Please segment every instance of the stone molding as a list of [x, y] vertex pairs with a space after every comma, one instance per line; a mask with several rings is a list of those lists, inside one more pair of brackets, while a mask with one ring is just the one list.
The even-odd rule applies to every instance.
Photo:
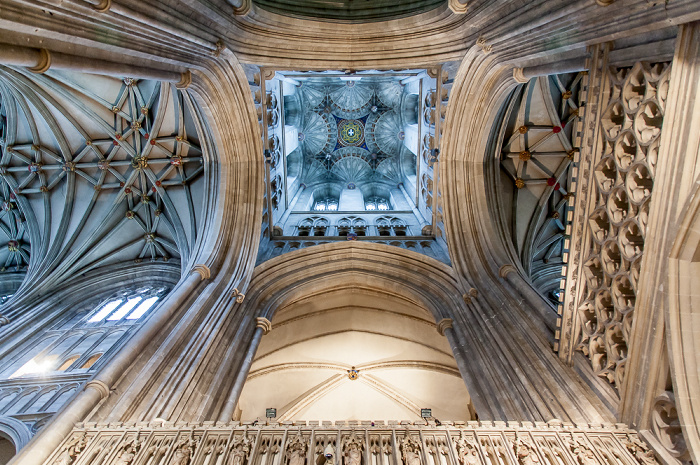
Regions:
[[19, 450], [25, 446], [32, 438], [32, 433], [24, 422], [21, 421], [12, 417], [0, 416], [0, 431], [9, 437], [16, 450]]
[[112, 0], [100, 0], [98, 4], [94, 5], [93, 6], [94, 9], [99, 12], [103, 13], [107, 12], [110, 8], [112, 4]]

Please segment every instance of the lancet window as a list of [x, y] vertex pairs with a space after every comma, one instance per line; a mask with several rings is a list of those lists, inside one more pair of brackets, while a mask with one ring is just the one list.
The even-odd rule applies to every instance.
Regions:
[[335, 199], [330, 199], [330, 198], [315, 202], [313, 209], [316, 211], [338, 211], [338, 201]]

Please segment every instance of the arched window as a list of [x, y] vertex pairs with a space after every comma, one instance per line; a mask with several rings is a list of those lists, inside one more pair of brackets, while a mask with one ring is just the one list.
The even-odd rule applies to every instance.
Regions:
[[405, 221], [399, 218], [383, 217], [379, 217], [376, 221], [378, 233], [381, 236], [407, 236], [409, 231]]
[[68, 373], [90, 369], [101, 356], [122, 340], [128, 329], [149, 313], [166, 293], [166, 288], [148, 288], [135, 290], [121, 291], [103, 300], [89, 312], [79, 311], [54, 326], [30, 350], [14, 355], [5, 372], [11, 378], [38, 376], [49, 374]]
[[392, 209], [390, 204], [388, 200], [384, 198], [378, 197], [373, 197], [365, 200], [365, 210], [370, 211], [387, 211]]
[[107, 299], [101, 303], [87, 320], [87, 323], [116, 322], [127, 320], [137, 320], [145, 315], [156, 303], [164, 294], [163, 290], [145, 289], [130, 295], [123, 294]]
[[342, 236], [345, 237], [351, 234], [355, 234], [357, 236], [366, 236], [367, 224], [365, 220], [361, 218], [353, 217], [345, 217], [338, 221], [337, 227], [338, 231], [338, 236]]
[[338, 201], [334, 199], [326, 199], [315, 202], [313, 209], [316, 211], [338, 211]]
[[327, 219], [318, 217], [314, 217], [310, 218], [307, 218], [301, 221], [298, 226], [298, 236], [325, 236], [328, 228], [329, 223]]

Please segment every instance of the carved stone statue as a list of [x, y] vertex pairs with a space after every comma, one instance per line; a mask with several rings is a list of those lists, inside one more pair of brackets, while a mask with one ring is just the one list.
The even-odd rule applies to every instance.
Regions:
[[578, 439], [573, 436], [573, 433], [570, 440], [566, 440], [572, 453], [580, 465], [593, 465], [597, 464], [597, 459], [596, 461], [595, 455], [592, 450]]
[[233, 441], [231, 445], [231, 450], [228, 461], [228, 465], [246, 465], [251, 448], [251, 441], [245, 436], [240, 436]]
[[476, 447], [473, 442], [466, 438], [463, 430], [460, 437], [456, 442], [458, 455], [458, 460], [461, 465], [480, 465], [480, 460], [477, 448]]
[[362, 454], [363, 446], [362, 441], [357, 438], [354, 429], [350, 438], [345, 441], [344, 454], [344, 461], [345, 465], [361, 465], [362, 461]]
[[86, 446], [87, 442], [86, 434], [84, 432], [83, 435], [79, 437], [75, 437], [68, 443], [63, 451], [59, 456], [53, 463], [53, 465], [71, 465], [79, 455]]
[[402, 439], [400, 449], [401, 447], [402, 457], [404, 465], [421, 465], [420, 447], [421, 449], [420, 443], [416, 440], [410, 437], [407, 432], [405, 437]]
[[138, 439], [134, 438], [123, 446], [122, 445], [122, 450], [118, 457], [118, 459], [115, 463], [115, 465], [130, 465], [134, 459], [138, 450], [140, 446]]
[[169, 462], [169, 465], [189, 465], [190, 462], [194, 454], [194, 449], [196, 446], [196, 442], [193, 435], [188, 438], [183, 438], [177, 443], [175, 451]]
[[306, 454], [308, 447], [306, 440], [302, 437], [299, 431], [293, 441], [288, 444], [286, 452], [287, 464], [290, 465], [304, 465], [306, 461]]
[[537, 454], [532, 446], [528, 444], [519, 437], [514, 446], [514, 450], [518, 459], [519, 463], [522, 465], [539, 465], [540, 460]]
[[657, 464], [653, 451], [648, 448], [644, 443], [637, 438], [633, 436], [628, 434], [628, 440], [626, 444], [626, 447], [635, 458], [640, 465], [653, 465]]

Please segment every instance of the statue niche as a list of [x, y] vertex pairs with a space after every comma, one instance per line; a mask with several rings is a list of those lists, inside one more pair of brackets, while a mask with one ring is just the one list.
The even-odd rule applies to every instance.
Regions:
[[288, 465], [305, 465], [306, 461], [306, 454], [308, 447], [307, 441], [303, 438], [300, 431], [298, 431], [296, 436], [288, 445], [286, 451], [285, 457]]
[[364, 446], [361, 440], [356, 437], [354, 429], [351, 435], [346, 441], [345, 440], [343, 453], [344, 457], [344, 465], [362, 465], [362, 453]]

